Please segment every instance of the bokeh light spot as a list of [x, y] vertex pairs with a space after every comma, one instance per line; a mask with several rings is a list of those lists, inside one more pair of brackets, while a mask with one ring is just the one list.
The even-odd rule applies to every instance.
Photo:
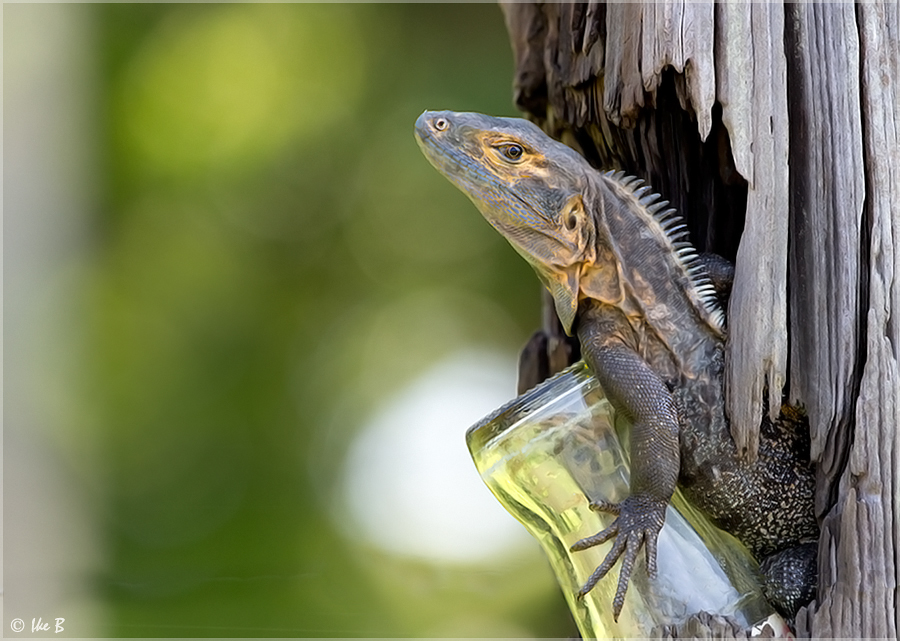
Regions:
[[378, 408], [351, 447], [345, 463], [344, 487], [347, 506], [358, 531], [349, 533], [393, 554], [442, 562], [465, 562], [492, 561], [532, 543], [524, 529], [499, 505], [481, 481], [467, 450], [464, 436], [467, 428], [511, 398], [515, 384], [515, 357], [486, 350], [456, 352], [433, 367]]

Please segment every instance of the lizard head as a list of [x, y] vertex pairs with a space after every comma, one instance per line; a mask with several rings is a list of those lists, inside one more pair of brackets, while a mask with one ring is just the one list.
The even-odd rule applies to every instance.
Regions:
[[475, 113], [437, 112], [426, 111], [417, 119], [415, 131], [418, 144], [431, 164], [469, 197], [485, 217], [533, 267], [553, 296], [558, 314], [566, 331], [571, 332], [578, 305], [579, 280], [583, 265], [593, 263], [596, 244], [596, 231], [593, 219], [586, 208], [584, 197], [589, 185], [586, 175], [591, 169], [584, 159], [570, 148], [547, 137], [536, 125], [523, 119], [493, 117]]

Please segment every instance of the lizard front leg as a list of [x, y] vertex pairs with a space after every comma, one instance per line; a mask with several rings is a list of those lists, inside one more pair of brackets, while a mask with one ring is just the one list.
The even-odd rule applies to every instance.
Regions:
[[615, 620], [619, 616], [637, 555], [641, 546], [645, 546], [648, 574], [655, 576], [657, 538], [665, 519], [665, 512], [676, 485], [680, 464], [677, 410], [674, 399], [663, 381], [638, 354], [622, 340], [604, 330], [603, 324], [579, 323], [578, 333], [583, 355], [613, 406], [631, 422], [631, 467], [630, 496], [618, 504], [596, 502], [591, 504], [592, 509], [609, 512], [618, 516], [611, 526], [594, 536], [582, 540], [571, 546], [573, 551], [583, 550], [613, 539], [613, 548], [578, 593], [579, 598], [586, 594], [608, 573], [620, 556], [622, 562], [616, 594], [613, 603]]

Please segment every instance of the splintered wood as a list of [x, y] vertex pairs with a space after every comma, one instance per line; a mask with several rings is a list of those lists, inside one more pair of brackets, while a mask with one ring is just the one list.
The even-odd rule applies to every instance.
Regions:
[[[736, 277], [728, 311], [728, 410], [736, 443], [748, 458], [755, 456], [761, 412], [777, 414], [783, 396], [809, 413], [813, 459], [818, 465], [817, 512], [822, 520], [819, 598], [797, 616], [797, 635], [821, 637], [896, 637], [900, 609], [897, 565], [900, 531], [900, 450], [896, 431], [900, 421], [900, 80], [900, 8], [895, 2], [839, 3], [715, 3], [658, 2], [502, 4], [516, 60], [515, 103], [549, 133], [576, 148], [600, 169], [623, 169], [645, 179], [686, 216], [692, 238], [701, 251], [714, 251], [736, 262]], [[662, 638], [739, 634], [707, 616], [680, 630], [666, 630]]]

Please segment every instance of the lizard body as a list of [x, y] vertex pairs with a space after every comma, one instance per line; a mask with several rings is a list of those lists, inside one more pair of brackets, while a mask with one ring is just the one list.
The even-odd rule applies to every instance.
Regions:
[[484, 216], [532, 266], [553, 297], [558, 316], [567, 333], [578, 337], [583, 356], [617, 411], [631, 420], [631, 495], [620, 504], [594, 503], [591, 507], [619, 515], [609, 528], [572, 546], [578, 551], [613, 539], [613, 548], [579, 593], [585, 594], [622, 558], [614, 611], [618, 617], [638, 551], [645, 546], [648, 572], [655, 573], [656, 539], [665, 519], [665, 509], [678, 483], [687, 497], [719, 526], [743, 541], [768, 573], [767, 595], [777, 608], [790, 616], [812, 598], [815, 581], [815, 552], [818, 528], [813, 508], [814, 472], [808, 458], [808, 428], [804, 415], [786, 405], [775, 422], [763, 415], [759, 455], [753, 462], [739, 458], [724, 409], [725, 318], [716, 293], [728, 287], [711, 281], [706, 262], [690, 244], [681, 218], [638, 180], [615, 172], [600, 173], [575, 151], [549, 137], [529, 121], [470, 113], [425, 112], [416, 123], [416, 138], [429, 161], [472, 200]]

